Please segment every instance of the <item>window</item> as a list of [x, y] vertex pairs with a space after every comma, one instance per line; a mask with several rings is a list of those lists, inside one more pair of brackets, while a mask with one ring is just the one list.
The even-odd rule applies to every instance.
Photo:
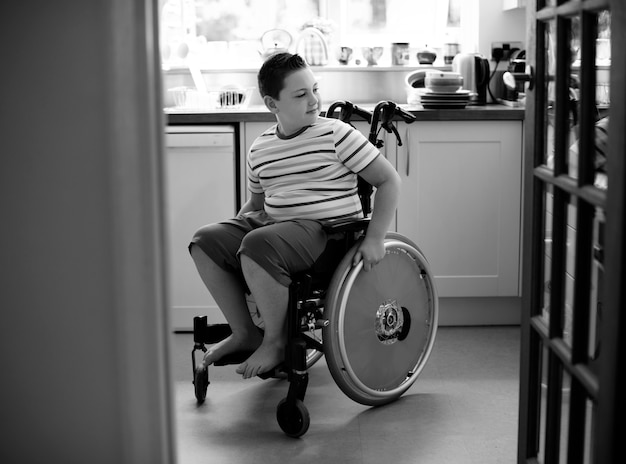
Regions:
[[426, 47], [440, 51], [445, 43], [460, 43], [462, 51], [475, 52], [477, 41], [477, 20], [478, 0], [161, 0], [161, 38], [164, 64], [175, 66], [191, 56], [207, 67], [256, 67], [260, 61], [261, 38], [266, 31], [273, 29], [284, 29], [291, 37], [290, 51], [294, 51], [295, 44], [304, 26], [314, 26], [322, 31], [329, 46], [329, 64], [337, 64], [335, 51], [341, 46], [349, 46], [356, 50], [363, 46], [383, 46], [387, 51], [380, 63], [389, 62], [391, 43], [406, 42], [415, 50]]

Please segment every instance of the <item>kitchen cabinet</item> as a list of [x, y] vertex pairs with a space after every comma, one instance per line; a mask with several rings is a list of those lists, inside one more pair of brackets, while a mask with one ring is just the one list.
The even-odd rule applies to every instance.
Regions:
[[242, 204], [249, 199], [250, 194], [247, 188], [247, 155], [252, 144], [262, 133], [275, 123], [261, 122], [247, 122], [242, 124], [241, 137], [241, 144], [242, 150], [240, 154], [240, 164], [241, 168], [239, 173], [240, 177], [241, 192]]
[[167, 240], [169, 311], [170, 327], [175, 330], [192, 328], [193, 316], [208, 315], [210, 322], [225, 322], [222, 313], [201, 280], [187, 249], [194, 232], [203, 225], [232, 217], [236, 213], [234, 131], [233, 126], [169, 126], [166, 136], [166, 180], [166, 196]]
[[526, 6], [526, 0], [503, 0], [503, 4], [502, 8], [504, 11], [509, 10], [520, 8], [525, 8]]
[[403, 180], [402, 191], [397, 216], [397, 230], [418, 244], [431, 264], [440, 297], [516, 297], [520, 295], [520, 237], [522, 150], [522, 121], [419, 121], [411, 125], [399, 123], [399, 132], [404, 136], [405, 145], [398, 148], [397, 168]]

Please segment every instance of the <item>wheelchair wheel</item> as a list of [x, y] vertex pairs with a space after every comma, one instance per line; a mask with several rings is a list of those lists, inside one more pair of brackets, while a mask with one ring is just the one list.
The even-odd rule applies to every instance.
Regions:
[[206, 398], [207, 389], [209, 384], [208, 373], [208, 369], [205, 367], [197, 367], [194, 376], [194, 391], [198, 404], [203, 404]]
[[435, 340], [438, 318], [438, 302], [434, 281], [427, 261], [417, 246], [405, 237], [395, 233], [388, 233], [385, 239], [386, 257], [369, 272], [364, 272], [362, 262], [353, 267], [351, 262], [359, 243], [345, 256], [334, 274], [328, 291], [324, 315], [330, 322], [323, 332], [326, 359], [330, 372], [338, 386], [348, 397], [362, 404], [374, 406], [388, 403], [400, 397], [415, 381], [428, 360]]
[[298, 399], [296, 399], [294, 404], [289, 404], [291, 403], [285, 398], [280, 401], [277, 407], [276, 415], [279, 425], [285, 434], [294, 438], [298, 438], [306, 433], [310, 425], [310, 416], [308, 410], [302, 401]]
[[[306, 368], [308, 369], [312, 367], [324, 354], [323, 352], [313, 348], [308, 348], [306, 354]], [[307, 335], [321, 343], [322, 343], [323, 338], [321, 329], [318, 329], [314, 331], [305, 332]]]

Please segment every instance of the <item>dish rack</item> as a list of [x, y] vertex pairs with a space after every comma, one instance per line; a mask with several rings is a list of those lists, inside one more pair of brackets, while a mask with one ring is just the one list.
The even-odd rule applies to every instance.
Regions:
[[189, 87], [176, 87], [167, 90], [172, 96], [175, 108], [200, 109], [206, 109], [210, 110], [217, 109], [242, 109], [247, 108], [254, 88], [252, 87], [223, 88], [219, 89], [209, 89], [202, 91]]

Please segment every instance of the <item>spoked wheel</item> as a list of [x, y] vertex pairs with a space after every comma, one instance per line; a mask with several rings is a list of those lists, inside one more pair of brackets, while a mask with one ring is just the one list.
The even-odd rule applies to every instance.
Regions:
[[291, 403], [285, 398], [278, 403], [276, 414], [277, 420], [279, 425], [285, 434], [294, 438], [298, 438], [306, 433], [310, 424], [310, 416], [308, 410], [302, 401], [296, 398], [295, 403], [289, 404]]
[[[306, 365], [307, 369], [313, 366], [324, 354], [323, 352], [313, 348], [308, 348], [306, 354]], [[317, 330], [304, 332], [307, 335], [321, 343], [323, 339], [322, 334], [322, 329], [315, 329]]]
[[194, 376], [194, 390], [195, 394], [198, 404], [203, 404], [206, 398], [207, 388], [209, 384], [208, 371], [207, 367], [197, 367]]
[[323, 336], [327, 363], [332, 376], [342, 391], [353, 400], [366, 405], [381, 405], [397, 399], [413, 384], [425, 365], [433, 347], [438, 321], [438, 302], [432, 275], [427, 261], [417, 246], [405, 237], [394, 233], [388, 233], [385, 239], [386, 257], [369, 272], [364, 271], [362, 262], [353, 267], [351, 261], [359, 243], [343, 258], [333, 277], [328, 292], [324, 314], [330, 323], [324, 330]]

